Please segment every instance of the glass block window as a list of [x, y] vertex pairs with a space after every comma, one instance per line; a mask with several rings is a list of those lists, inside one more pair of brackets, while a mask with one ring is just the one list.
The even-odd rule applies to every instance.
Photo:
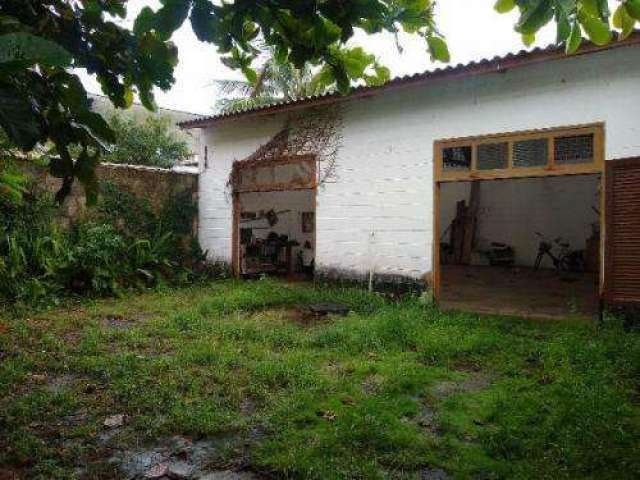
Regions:
[[513, 153], [513, 166], [521, 168], [532, 167], [542, 167], [547, 165], [548, 161], [548, 139], [545, 138], [541, 139], [535, 139], [518, 141], [514, 142]]
[[502, 142], [498, 143], [478, 144], [477, 151], [477, 170], [485, 170], [504, 169], [508, 167], [509, 145], [507, 142]]
[[594, 137], [592, 133], [587, 135], [583, 135], [559, 137], [555, 138], [554, 155], [555, 163], [561, 165], [587, 163], [592, 163], [594, 159]]
[[448, 170], [470, 170], [472, 161], [472, 146], [461, 146], [459, 147], [450, 147], [442, 149], [442, 155], [443, 169]]

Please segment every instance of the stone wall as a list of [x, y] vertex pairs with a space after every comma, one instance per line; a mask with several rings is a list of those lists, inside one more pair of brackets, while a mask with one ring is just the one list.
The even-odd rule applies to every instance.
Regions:
[[[142, 198], [146, 198], [156, 211], [160, 210], [165, 202], [177, 194], [187, 191], [191, 192], [193, 200], [197, 205], [198, 199], [198, 175], [193, 173], [177, 172], [165, 169], [133, 165], [105, 164], [97, 166], [97, 175], [100, 181], [113, 183], [120, 189]], [[67, 225], [83, 215], [86, 210], [84, 190], [80, 182], [75, 181], [71, 192], [65, 200], [61, 208], [61, 222]], [[60, 188], [61, 180], [50, 175], [43, 169], [26, 164], [25, 169], [38, 178], [41, 187], [48, 191], [55, 193]], [[197, 232], [197, 218], [193, 218], [195, 232]]]

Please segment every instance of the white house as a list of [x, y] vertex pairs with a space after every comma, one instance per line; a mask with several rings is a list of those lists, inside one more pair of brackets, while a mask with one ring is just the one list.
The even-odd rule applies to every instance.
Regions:
[[[440, 301], [455, 307], [550, 316], [569, 312], [588, 313], [596, 311], [600, 297], [619, 302], [640, 300], [640, 160], [619, 160], [640, 156], [640, 35], [635, 35], [606, 47], [585, 46], [572, 57], [555, 48], [539, 49], [393, 80], [381, 88], [357, 88], [348, 96], [332, 94], [230, 114], [217, 115], [184, 123], [183, 128], [202, 128], [199, 238], [208, 255], [231, 263], [237, 273], [278, 272], [291, 274], [315, 267], [315, 275], [428, 283]], [[533, 268], [541, 251], [540, 269]], [[541, 237], [552, 245], [547, 250]]]

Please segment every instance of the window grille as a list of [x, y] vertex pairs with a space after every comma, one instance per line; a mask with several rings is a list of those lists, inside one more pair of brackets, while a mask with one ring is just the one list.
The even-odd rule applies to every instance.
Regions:
[[601, 172], [603, 163], [603, 126], [598, 124], [528, 131], [450, 139], [436, 142], [436, 161], [434, 172], [437, 181], [457, 181], [534, 176], [597, 173]]
[[477, 145], [477, 170], [486, 170], [503, 169], [508, 167], [509, 145], [506, 141], [499, 143], [490, 143]]
[[548, 162], [548, 139], [546, 138], [539, 139], [523, 140], [514, 142], [513, 153], [513, 166], [521, 168], [546, 166]]
[[594, 156], [594, 138], [593, 134], [584, 135], [557, 137], [554, 141], [554, 155], [555, 163], [560, 165], [586, 163], [592, 163]]

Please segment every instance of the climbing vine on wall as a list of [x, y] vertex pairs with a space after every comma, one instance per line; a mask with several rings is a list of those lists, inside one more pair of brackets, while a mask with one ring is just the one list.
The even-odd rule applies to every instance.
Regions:
[[266, 165], [288, 156], [313, 155], [316, 161], [317, 186], [337, 180], [336, 167], [337, 156], [342, 144], [343, 117], [341, 105], [331, 105], [331, 106], [308, 109], [301, 113], [293, 113], [287, 119], [283, 128], [266, 143], [259, 148], [247, 158], [234, 162], [227, 186], [232, 189], [240, 179], [239, 173], [242, 168], [251, 165]]
[[336, 164], [338, 153], [341, 147], [343, 138], [342, 133], [343, 128], [342, 109], [338, 104], [328, 107], [313, 109], [289, 119], [289, 128], [290, 134], [287, 148], [289, 155], [298, 155], [311, 154], [315, 155], [317, 164], [318, 185], [332, 181], [336, 181]]

